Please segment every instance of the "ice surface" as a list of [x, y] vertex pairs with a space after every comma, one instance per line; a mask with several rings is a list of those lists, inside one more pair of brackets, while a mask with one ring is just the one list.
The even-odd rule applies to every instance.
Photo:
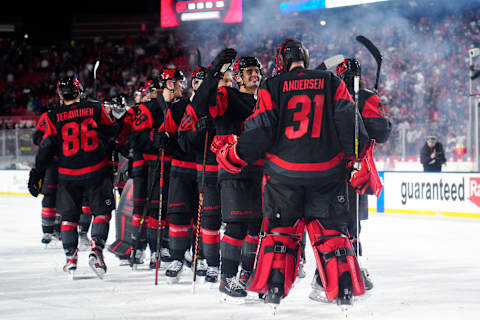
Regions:
[[[167, 285], [164, 273], [160, 270], [159, 286], [154, 286], [154, 271], [147, 270], [146, 266], [134, 272], [127, 266], [120, 266], [119, 261], [115, 256], [106, 251], [105, 255], [108, 271], [104, 280], [98, 279], [88, 266], [88, 252], [80, 252], [76, 281], [69, 280], [62, 270], [65, 259], [63, 249], [44, 249], [40, 242], [41, 236], [40, 213], [42, 200], [29, 197], [15, 197], [1, 196], [0, 201], [1, 222], [0, 227], [0, 319], [164, 319], [175, 320], [186, 319], [201, 320], [223, 319], [273, 319], [270, 308], [265, 304], [231, 305], [218, 302], [218, 289], [206, 287], [199, 282], [193, 296], [190, 270], [186, 271], [179, 284]], [[307, 319], [478, 319], [480, 312], [480, 248], [478, 237], [480, 230], [480, 221], [450, 218], [383, 215], [377, 214], [363, 225], [362, 238], [369, 271], [375, 286], [369, 298], [358, 302], [345, 314], [335, 305], [325, 305], [308, 299], [314, 267], [312, 250], [307, 249], [306, 279], [298, 279], [289, 295], [281, 304], [274, 319], [302, 320]], [[114, 224], [112, 222], [109, 243], [114, 240]]]

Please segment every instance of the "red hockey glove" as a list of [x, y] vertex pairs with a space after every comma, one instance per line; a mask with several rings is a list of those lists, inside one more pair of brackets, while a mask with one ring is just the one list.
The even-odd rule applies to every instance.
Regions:
[[373, 152], [375, 144], [375, 140], [370, 140], [365, 149], [363, 153], [363, 157], [360, 157], [360, 162], [351, 162], [346, 166], [350, 168], [350, 176], [348, 180], [349, 184], [357, 190], [355, 191], [361, 195], [365, 193], [374, 195], [377, 197], [379, 197], [382, 190], [383, 186], [377, 171], [376, 168], [373, 156]]
[[241, 170], [248, 164], [244, 160], [240, 158], [238, 154], [236, 149], [238, 142], [238, 137], [235, 135], [229, 135], [227, 143], [223, 146], [217, 154], [216, 160], [217, 160], [219, 166], [227, 171], [231, 173], [237, 174], [241, 172]]
[[213, 139], [212, 144], [211, 142], [210, 150], [216, 154], [217, 154], [224, 145], [228, 143], [228, 138], [229, 140], [230, 135], [216, 135]]

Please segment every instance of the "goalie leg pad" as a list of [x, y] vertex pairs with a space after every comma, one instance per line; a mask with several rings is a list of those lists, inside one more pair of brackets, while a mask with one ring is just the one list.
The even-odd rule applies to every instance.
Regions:
[[308, 223], [307, 228], [310, 240], [312, 244], [315, 257], [320, 276], [327, 298], [332, 301], [337, 299], [339, 292], [339, 279], [345, 278], [344, 274], [349, 272], [351, 279], [351, 288], [354, 296], [359, 296], [364, 294], [365, 290], [359, 266], [355, 254], [348, 237], [336, 230], [323, 228], [318, 220], [314, 220]]
[[[300, 244], [305, 226], [303, 220], [299, 220], [294, 226], [284, 227], [275, 227], [265, 235], [259, 244], [260, 247], [257, 255], [257, 263], [254, 271], [247, 285], [249, 291], [265, 294], [269, 289], [271, 284], [279, 279], [283, 278], [283, 297], [287, 296], [297, 276], [298, 268], [301, 257], [301, 248]], [[274, 284], [279, 285], [279, 283]]]

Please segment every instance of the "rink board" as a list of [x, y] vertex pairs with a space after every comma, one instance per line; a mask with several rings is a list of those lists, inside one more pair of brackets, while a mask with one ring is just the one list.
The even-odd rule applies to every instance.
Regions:
[[480, 173], [455, 173], [449, 172], [439, 173], [417, 172], [383, 172], [384, 187], [383, 198], [378, 200], [377, 207], [383, 207], [385, 210], [378, 210], [385, 213], [406, 214], [416, 214], [436, 216], [437, 215], [453, 217], [476, 218], [480, 218]]
[[[369, 211], [390, 214], [410, 214], [435, 216], [437, 215], [454, 217], [475, 218], [480, 218], [480, 173], [454, 173], [450, 172], [438, 173], [412, 172], [387, 172], [379, 172], [384, 184], [384, 188], [381, 195], [378, 199], [373, 196], [369, 196]], [[29, 196], [27, 187], [28, 175], [28, 170], [0, 170], [0, 195], [8, 195]]]

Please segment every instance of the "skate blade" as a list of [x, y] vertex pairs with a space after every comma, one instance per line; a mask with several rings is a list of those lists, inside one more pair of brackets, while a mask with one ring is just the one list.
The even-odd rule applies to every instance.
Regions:
[[268, 304], [272, 315], [274, 318], [278, 313], [279, 309], [279, 305], [275, 304]]
[[95, 259], [90, 259], [89, 262], [89, 264], [91, 268], [97, 276], [98, 278], [103, 280], [105, 273], [106, 273], [104, 269], [96, 267], [96, 263]]
[[46, 249], [57, 249], [62, 248], [62, 242], [58, 240], [53, 240], [48, 243], [44, 244], [43, 243], [43, 248]]
[[220, 302], [228, 304], [233, 304], [238, 305], [245, 304], [245, 297], [232, 297], [224, 293], [220, 293], [219, 300]]

